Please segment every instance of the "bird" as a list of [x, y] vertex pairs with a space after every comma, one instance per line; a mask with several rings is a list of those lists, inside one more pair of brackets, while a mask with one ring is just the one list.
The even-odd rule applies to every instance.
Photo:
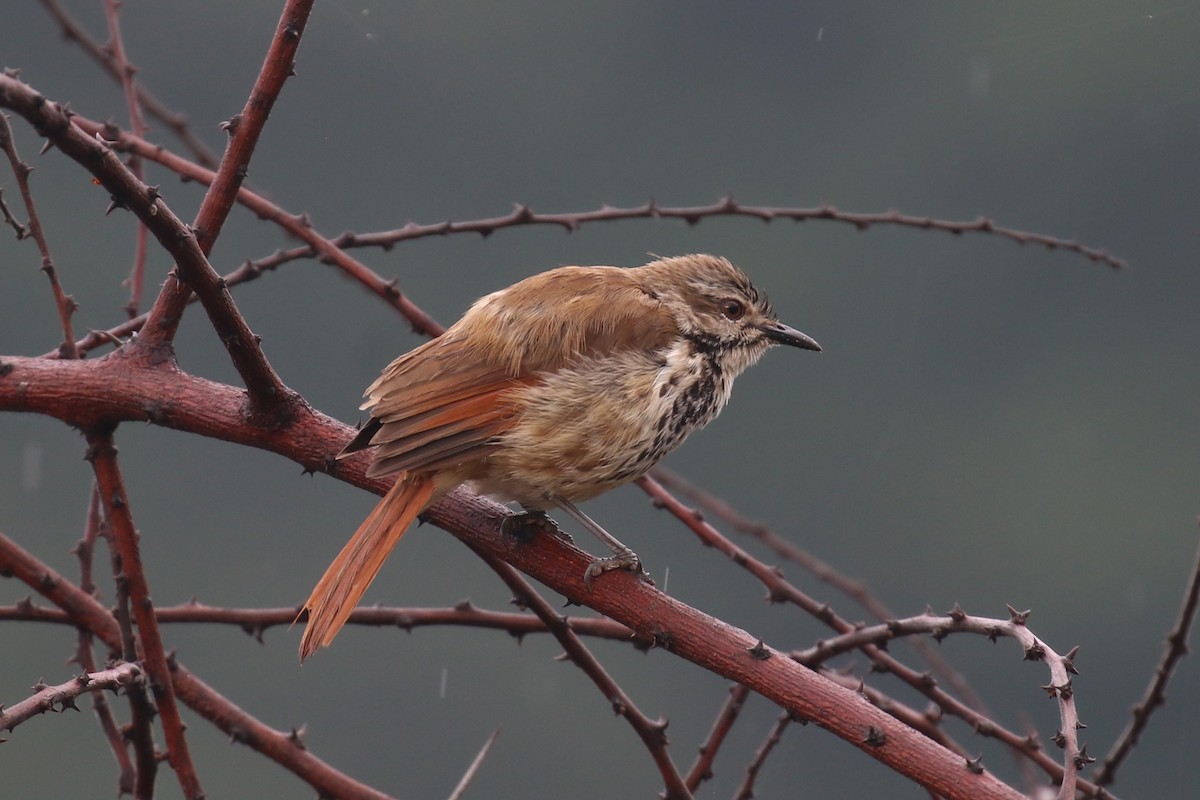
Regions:
[[584, 577], [587, 585], [612, 568], [642, 572], [638, 556], [574, 505], [639, 478], [696, 430], [712, 422], [728, 401], [735, 378], [775, 344], [820, 351], [817, 341], [779, 321], [767, 299], [740, 269], [721, 256], [691, 254], [652, 260], [641, 267], [566, 266], [539, 273], [479, 299], [444, 333], [393, 360], [363, 394], [370, 418], [337, 457], [372, 451], [367, 477], [396, 476], [395, 482], [325, 571], [298, 615], [309, 614], [300, 649], [301, 661], [331, 643], [405, 531], [424, 510], [461, 484], [505, 502], [517, 502], [532, 516], [559, 508], [602, 541], [613, 555], [591, 560]]

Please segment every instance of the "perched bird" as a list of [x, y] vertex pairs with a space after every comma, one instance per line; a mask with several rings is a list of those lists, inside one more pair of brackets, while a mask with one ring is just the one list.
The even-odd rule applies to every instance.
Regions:
[[395, 359], [366, 390], [363, 407], [372, 417], [338, 457], [374, 447], [368, 476], [397, 475], [395, 483], [327, 569], [304, 606], [309, 615], [300, 650], [302, 660], [332, 641], [404, 532], [422, 511], [461, 483], [534, 512], [557, 508], [573, 517], [611, 548], [613, 556], [595, 559], [587, 569], [586, 582], [613, 568], [641, 570], [637, 556], [574, 506], [640, 477], [691, 433], [714, 419], [728, 400], [735, 377], [758, 360], [773, 343], [820, 351], [818, 342], [778, 321], [767, 300], [728, 260], [707, 254], [658, 259], [638, 268], [563, 267], [535, 275], [478, 300], [461, 319], [440, 336]]

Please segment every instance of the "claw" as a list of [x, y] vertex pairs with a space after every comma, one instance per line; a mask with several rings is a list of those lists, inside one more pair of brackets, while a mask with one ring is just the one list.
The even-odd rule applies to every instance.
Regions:
[[597, 557], [592, 560], [585, 571], [583, 578], [586, 588], [591, 592], [594, 579], [606, 572], [619, 569], [629, 571], [634, 573], [651, 585], [655, 583], [642, 567], [639, 557], [632, 550], [627, 550], [609, 557]]
[[521, 541], [530, 541], [538, 532], [557, 536], [569, 542], [573, 541], [569, 535], [565, 532], [543, 511], [534, 510], [506, 517], [501, 521], [501, 529], [504, 534], [512, 536]]

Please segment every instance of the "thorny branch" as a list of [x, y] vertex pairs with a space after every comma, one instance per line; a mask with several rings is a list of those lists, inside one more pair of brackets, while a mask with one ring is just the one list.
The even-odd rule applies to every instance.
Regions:
[[1097, 771], [1095, 781], [1098, 786], [1109, 786], [1115, 779], [1116, 771], [1133, 750], [1155, 710], [1164, 704], [1166, 687], [1180, 661], [1189, 651], [1187, 641], [1200, 601], [1200, 551], [1198, 549], [1176, 623], [1166, 640], [1167, 646], [1140, 701], [1133, 707], [1131, 719], [1117, 739]]
[[[206, 167], [215, 168], [219, 159], [196, 137], [192, 134], [185, 115], [172, 111], [140, 82], [134, 81], [133, 86], [138, 104], [168, 127], [192, 153], [197, 162]], [[57, 0], [40, 0], [43, 6], [60, 27], [63, 36], [66, 40], [75, 42], [115, 80], [119, 83], [124, 83], [123, 69], [111, 51], [96, 40], [60, 6]]]
[[[133, 794], [136, 772], [124, 740], [118, 728], [110, 706], [102, 693], [94, 693], [92, 697], [94, 710], [101, 728], [118, 765], [118, 795]], [[93, 482], [86, 519], [84, 534], [73, 550], [80, 564], [79, 590], [93, 597], [97, 596], [97, 591], [93, 578], [93, 561], [96, 541], [102, 535], [103, 522], [98, 489]], [[94, 635], [86, 627], [78, 627], [75, 662], [87, 673], [97, 672], [93, 650]], [[145, 702], [144, 687], [139, 685], [130, 695], [130, 702], [136, 704]], [[67, 623], [66, 615], [56, 609], [43, 609], [48, 612], [60, 614]], [[145, 741], [150, 741], [149, 754], [153, 755], [152, 741], [149, 737], [147, 728]], [[22, 605], [33, 607], [30, 601]]]
[[[171, 677], [176, 694], [190, 708], [236, 742], [251, 747], [295, 774], [323, 795], [353, 800], [390, 800], [387, 796], [330, 767], [306, 749], [296, 728], [286, 733], [272, 729], [202, 682], [177, 660], [172, 666]], [[96, 600], [0, 532], [0, 575], [9, 575], [19, 580], [67, 613], [77, 625], [85, 627], [112, 649], [120, 650], [120, 631], [111, 613]]]
[[719, 750], [729, 732], [739, 716], [750, 691], [743, 685], [735, 684], [730, 686], [728, 696], [714, 722], [712, 729], [699, 749], [697, 758], [686, 777], [686, 785], [694, 793], [702, 782], [712, 777], [712, 766]]
[[258, 77], [242, 112], [224, 123], [230, 138], [216, 175], [204, 197], [192, 227], [195, 242], [204, 258], [177, 261], [178, 272], [168, 276], [152, 308], [145, 327], [151, 344], [171, 343], [192, 290], [199, 295], [216, 329], [244, 380], [257, 414], [277, 414], [286, 412], [286, 406], [293, 397], [267, 363], [258, 341], [236, 308], [228, 291], [206, 259], [218, 237], [248, 172], [252, 155], [275, 102], [294, 68], [295, 58], [314, 0], [287, 0]]
[[[828, 604], [816, 601], [785, 580], [779, 570], [760, 561], [730, 541], [693, 510], [685, 507], [652, 477], [643, 477], [637, 482], [652, 498], [656, 505], [665, 509], [682, 522], [705, 543], [716, 548], [740, 567], [747, 570], [767, 587], [770, 601], [792, 603], [842, 635], [852, 634], [857, 626], [837, 615]], [[1020, 736], [971, 708], [939, 687], [936, 680], [928, 673], [920, 673], [904, 664], [875, 644], [866, 642], [859, 649], [872, 660], [873, 669], [892, 674], [926, 696], [946, 712], [962, 718], [981, 734], [993, 736], [1016, 752], [1032, 760], [1056, 781], [1064, 780], [1064, 767], [1041, 752], [1038, 743], [1028, 736]], [[1095, 795], [1098, 787], [1080, 780], [1080, 786], [1090, 794]]]
[[127, 587], [129, 604], [138, 634], [139, 656], [150, 679], [150, 685], [156, 701], [168, 749], [167, 756], [187, 800], [202, 800], [204, 795], [193, 764], [176, 702], [171, 675], [171, 670], [154, 614], [148, 584], [141, 560], [138, 540], [112, 437], [110, 428], [102, 431], [86, 430], [88, 445], [87, 459], [92, 465], [113, 550], [120, 558], [120, 576]]
[[[105, 49], [110, 55], [126, 100], [130, 119], [130, 128], [134, 134], [140, 136], [145, 133], [146, 128], [142, 115], [134, 78], [136, 70], [127, 59], [121, 34], [119, 12], [120, 0], [104, 0], [104, 7], [109, 33], [109, 41]], [[130, 289], [130, 298], [125, 308], [129, 317], [136, 316], [140, 307], [144, 278], [148, 233], [146, 227], [139, 222], [136, 227], [134, 260], [127, 283]], [[140, 182], [144, 177], [141, 158], [135, 154], [129, 158], [128, 167]]]
[[[541, 536], [528, 543], [501, 534], [501, 522], [509, 515], [502, 507], [464, 491], [456, 491], [431, 508], [426, 517], [467, 543], [485, 549], [568, 598], [574, 598], [656, 641], [658, 646], [731, 680], [747, 685], [796, 716], [805, 717], [913, 779], [949, 797], [998, 798], [1018, 795], [987, 772], [963, 779], [959, 757], [865, 702], [858, 694], [835, 686], [750, 635], [638, 582], [632, 575], [614, 573], [589, 592], [582, 579], [589, 556], [555, 537]], [[337, 477], [381, 494], [388, 482], [364, 477], [366, 460], [360, 457], [337, 462], [331, 459], [353, 430], [308, 408], [282, 427], [264, 428], [247, 423], [242, 413], [243, 397], [241, 390], [171, 370], [126, 359], [69, 361], [6, 357], [0, 367], [0, 408], [49, 414], [89, 429], [101, 420], [153, 419], [154, 423], [272, 450], [314, 470], [335, 471]], [[866, 747], [860, 730], [869, 724], [886, 731], [888, 747]], [[170, 397], [169, 407], [146, 401], [165, 394]], [[84, 407], [71, 398], [90, 398]], [[35, 577], [31, 585], [42, 590]]]
[[[159, 242], [175, 259], [177, 266], [194, 279], [193, 284], [216, 330], [244, 381], [252, 400], [259, 399], [256, 416], [289, 408], [295, 401], [293, 393], [286, 389], [265, 359], [257, 340], [232, 302], [232, 298], [213, 271], [192, 230], [171, 211], [155, 187], [148, 187], [134, 177], [107, 144], [87, 135], [71, 122], [71, 112], [64, 106], [54, 103], [8, 74], [0, 75], [0, 104], [19, 113], [62, 151], [86, 168], [110, 192], [114, 204], [129, 208], [145, 223]], [[141, 351], [146, 357], [159, 358], [155, 344], [170, 345], [161, 335], [141, 338]], [[153, 313], [146, 326], [152, 330], [155, 326]]]
[[485, 550], [472, 548], [505, 583], [513, 593], [519, 605], [530, 608], [562, 645], [568, 658], [589, 677], [609, 702], [614, 712], [624, 718], [639, 736], [654, 760], [663, 778], [668, 800], [691, 800], [692, 795], [667, 751], [666, 720], [651, 720], [637, 707], [572, 630], [569, 621], [553, 609], [514, 568]]
[[467, 222], [446, 222], [423, 225], [409, 223], [400, 229], [376, 233], [350, 235], [354, 244], [390, 247], [401, 241], [431, 236], [471, 232], [487, 236], [502, 228], [533, 225], [552, 225], [573, 233], [586, 223], [634, 219], [679, 219], [694, 226], [706, 218], [730, 216], [750, 217], [768, 222], [783, 218], [798, 222], [817, 219], [846, 223], [862, 231], [878, 225], [895, 225], [942, 231], [956, 235], [971, 233], [992, 234], [1022, 244], [1036, 244], [1051, 250], [1061, 249], [1116, 269], [1124, 268], [1126, 263], [1102, 250], [1075, 241], [1004, 227], [985, 217], [967, 221], [955, 221], [903, 214], [897, 211], [874, 213], [845, 212], [825, 203], [815, 207], [805, 208], [746, 205], [734, 200], [733, 195], [727, 195], [711, 205], [686, 207], [662, 206], [652, 199], [640, 206], [628, 207], [606, 206], [591, 212], [547, 214], [534, 212], [529, 206], [517, 204], [509, 215]]
[[[763, 523], [752, 521], [736, 511], [732, 506], [689, 482], [668, 468], [659, 466], [652, 470], [651, 477], [666, 489], [671, 490], [694, 502], [701, 511], [723, 521], [735, 530], [757, 540], [781, 557], [795, 563], [848, 596], [882, 622], [898, 616], [869, 592], [863, 584], [848, 577], [794, 543], [776, 533]], [[982, 714], [991, 715], [983, 702], [966, 681], [927, 642], [910, 638], [909, 643], [941, 678], [951, 685], [967, 705]]]
[[750, 763], [746, 769], [746, 774], [742, 783], [734, 794], [735, 800], [751, 800], [754, 796], [754, 785], [761, 770], [767, 758], [777, 744], [781, 741], [783, 732], [793, 720], [786, 713], [778, 716], [768, 735], [755, 753]]
[[[1024, 244], [1037, 244], [1051, 249], [1063, 249], [1115, 268], [1123, 266], [1122, 262], [1103, 251], [1072, 241], [997, 226], [992, 221], [982, 218], [965, 223], [903, 215], [892, 211], [883, 214], [853, 214], [823, 204], [814, 208], [778, 208], [737, 204], [730, 196], [708, 206], [674, 208], [658, 206], [654, 201], [632, 208], [605, 207], [589, 213], [537, 214], [526, 206], [516, 206], [510, 215], [466, 222], [448, 222], [425, 226], [410, 224], [396, 230], [363, 235], [348, 233], [331, 240], [312, 233], [307, 217], [291, 214], [269, 204], [241, 186], [253, 144], [287, 73], [282, 67], [289, 68], [308, 10], [306, 3], [289, 3], [272, 49], [273, 56], [269, 56], [254, 95], [261, 104], [256, 110], [261, 111], [264, 104], [267, 110], [251, 121], [251, 132], [245, 136], [240, 150], [237, 143], [240, 128], [246, 121], [244, 116], [230, 121], [232, 140], [225, 160], [227, 162], [215, 177], [216, 184], [206, 197], [206, 207], [212, 197], [214, 210], [208, 220], [216, 225], [201, 225], [198, 217], [201, 257], [183, 260], [182, 268], [201, 270], [201, 283], [208, 282], [206, 289], [199, 291], [215, 327], [222, 332], [222, 324], [232, 325], [234, 339], [252, 351], [258, 347], [253, 335], [230, 300], [213, 312], [212, 305], [220, 306], [228, 294], [227, 286], [257, 277], [263, 269], [270, 269], [295, 258], [319, 257], [333, 263], [373, 290], [399, 310], [405, 313], [418, 331], [433, 335], [441, 328], [419, 309], [406, 301], [393, 283], [388, 283], [343, 252], [347, 247], [374, 246], [389, 248], [398, 241], [452, 233], [478, 233], [484, 236], [506, 227], [518, 227], [524, 225], [556, 225], [568, 231], [577, 230], [584, 223], [638, 218], [682, 218], [689, 225], [713, 216], [745, 216], [768, 221], [784, 217], [798, 222], [814, 218], [847, 223], [863, 230], [882, 223], [936, 229], [959, 235], [970, 232], [991, 233]], [[471, 607], [455, 608], [449, 615], [446, 610], [358, 609], [351, 621], [362, 624], [416, 626], [417, 624], [452, 624], [490, 625], [516, 632], [550, 629], [556, 633], [566, 631], [579, 648], [583, 648], [574, 632], [623, 638], [637, 637], [642, 644], [657, 641], [668, 649], [678, 643], [662, 631], [632, 628], [605, 619], [594, 620], [571, 619], [569, 625], [547, 606], [540, 622], [526, 615], [501, 615], [499, 612], [482, 612]], [[59, 622], [60, 620], [81, 626], [80, 657], [82, 664], [84, 641], [82, 631], [92, 631], [114, 649], [119, 648], [120, 626], [88, 595], [35, 561], [23, 561], [6, 540], [0, 538], [0, 570], [23, 573], [19, 577], [34, 586], [30, 576], [38, 575], [36, 588], [61, 605], [62, 612], [33, 606], [31, 602], [0, 609], [0, 617]], [[307, 246], [281, 252], [256, 262], [248, 262], [224, 280], [217, 278], [204, 258], [234, 199], [268, 213], [256, 212], [293, 232], [309, 230], [309, 235], [297, 233]], [[180, 666], [145, 656], [147, 669], [168, 667], [167, 684], [174, 685], [183, 701], [203, 706], [208, 703], [208, 713], [200, 712], [237, 739], [260, 749], [303, 775], [322, 774], [320, 768], [296, 760], [294, 750], [304, 751], [297, 731], [288, 736], [269, 730], [195, 679]], [[95, 163], [100, 163], [100, 174], [93, 170], [113, 193], [113, 207], [127, 205], [130, 196], [136, 201], [129, 206], [144, 220], [170, 210], [159, 200], [157, 190], [142, 184], [136, 172], [133, 181], [115, 175], [110, 166], [103, 163], [105, 155], [83, 149], [81, 144], [71, 140], [71, 112], [51, 104], [54, 114], [26, 116], [67, 153], [92, 170]], [[845, 648], [855, 648], [870, 653], [877, 664], [903, 675], [903, 670], [896, 671], [884, 656], [872, 649], [898, 635], [928, 633], [939, 636], [971, 627], [978, 618], [967, 617], [956, 607], [946, 618], [934, 614], [908, 620], [893, 620], [880, 627], [850, 630], [807, 651], [792, 654], [792, 657], [815, 665]], [[1172, 669], [1186, 651], [1186, 637], [1194, 616], [1200, 573], [1199, 561], [1176, 628], [1171, 634], [1167, 651], [1146, 696], [1135, 710], [1134, 719], [1100, 772], [1110, 780], [1112, 772], [1131, 749], [1155, 706], [1162, 704], [1162, 688], [1170, 677]], [[148, 593], [142, 593], [145, 615], [137, 621], [144, 640], [146, 626], [155, 631], [160, 621], [199, 621], [234, 623], [261, 638], [264, 628], [278, 623], [274, 617], [281, 611], [290, 622], [294, 609], [213, 609], [195, 604], [178, 607], [178, 620], [169, 620], [173, 608], [155, 611], [148, 603]], [[106, 8], [110, 11], [110, 25], [114, 26], [109, 48], [94, 46], [100, 55], [92, 53], [122, 81], [133, 118], [133, 135], [116, 132], [114, 128], [106, 125], [104, 135], [114, 139], [113, 146], [134, 153], [134, 161], [143, 148], [154, 149], [138, 135], [137, 104], [140, 101], [150, 107], [148, 96], [132, 79], [132, 70], [124, 55], [116, 27], [116, 2], [106, 0]], [[1024, 645], [1027, 658], [1045, 658], [1051, 664], [1052, 680], [1045, 689], [1050, 696], [1059, 700], [1061, 710], [1069, 705], [1073, 714], [1073, 692], [1067, 672], [1072, 671], [1072, 657], [1074, 652], [1058, 657], [1024, 629], [1024, 615], [1013, 612], [1013, 618], [1006, 624], [1014, 627], [1013, 633]], [[709, 752], [715, 753], [726, 731], [736, 717], [740, 701], [735, 705], [735, 695], [746, 690], [737, 685], [701, 752], [701, 757], [686, 782], [691, 787], [695, 775], [698, 782], [710, 769], [711, 759], [704, 761]], [[93, 428], [91, 438], [104, 437], [107, 433], [97, 434], [96, 431], [114, 423], [114, 419], [147, 418], [160, 424], [180, 424], [181, 416], [176, 408], [166, 412], [151, 406], [124, 412], [133, 416], [106, 417], [105, 410], [91, 410], [88, 422], [101, 428]], [[254, 356], [249, 359], [251, 377], [245, 376], [252, 398], [259, 400], [273, 392], [286, 396], [288, 391], [271, 371], [259, 348], [256, 365]], [[1068, 725], [1067, 711], [1063, 710], [1064, 730], [1060, 732], [1067, 758], [1060, 797], [1074, 797], [1072, 763], [1076, 769], [1089, 759], [1074, 740], [1074, 726]], [[90, 334], [82, 351], [118, 336], [124, 336], [144, 327], [146, 316], [129, 321], [126, 325], [112, 330], [125, 332]], [[60, 295], [69, 301], [69, 297], [62, 293], [51, 270], [50, 275], [66, 334], [60, 356], [75, 357], [70, 350], [75, 337], [70, 333], [70, 310], [63, 314], [64, 304], [58, 300]], [[159, 308], [160, 318], [168, 322], [162, 327], [166, 331], [182, 311], [182, 305], [188, 298], [186, 288], [171, 297], [169, 306], [166, 302]], [[903, 709], [897, 704], [888, 710], [914, 727], [926, 731], [936, 738], [938, 731], [922, 725], [918, 713]], [[73, 31], [53, 0], [42, 0], [66, 31], [87, 48], [86, 36]], [[123, 491], [105, 497], [106, 510], [110, 516], [120, 516], [124, 507]], [[859, 686], [859, 692], [883, 709], [893, 701], [872, 688]], [[378, 796], [366, 787], [340, 783], [344, 796]], [[781, 598], [775, 591], [782, 588], [785, 598], [795, 603], [798, 597], [790, 592], [786, 583], [767, 583], [775, 600]], [[721, 548], [757, 575], [761, 566], [742, 557], [738, 551]], [[763, 746], [763, 758], [789, 717], [786, 714]], [[0, 103], [7, 104], [13, 87], [0, 83]], [[5, 206], [4, 218], [20, 235], [21, 227]], [[769, 660], [779, 654], [759, 644], [754, 649]], [[1036, 759], [1043, 756], [1037, 752], [1037, 744], [1031, 738], [1025, 752]], [[329, 461], [322, 462], [315, 454], [307, 462], [332, 471]], [[64, 687], [39, 687], [41, 691], [24, 703], [36, 701], [41, 695]], [[166, 725], [170, 756], [176, 755], [177, 744], [171, 742], [172, 730]], [[657, 734], [661, 737], [661, 725], [642, 718], [652, 733], [657, 726]], [[446, 520], [453, 521], [462, 508], [451, 508], [446, 513]], [[992, 733], [990, 721], [976, 723], [983, 733]], [[38, 239], [44, 262], [50, 258], [43, 239]], [[262, 447], [266, 441], [279, 442], [269, 433], [256, 441]], [[36, 217], [31, 198], [26, 203], [32, 223]], [[194, 165], [169, 167], [185, 175]], [[19, 175], [18, 164], [27, 171], [12, 152], [13, 171]], [[828, 621], [838, 630], [840, 623], [830, 611]], [[151, 682], [157, 692], [162, 686], [161, 675]], [[0, 379], [12, 365], [0, 363]], [[240, 372], [245, 363], [231, 350]], [[979, 621], [993, 626], [987, 630], [994, 633], [997, 621]], [[574, 661], [587, 670], [569, 646]], [[212, 184], [214, 175], [198, 179]], [[876, 729], [872, 725], [867, 737], [876, 736]], [[464, 501], [468, 507], [477, 502], [467, 497]], [[886, 740], [883, 727], [877, 730], [881, 739]], [[170, 234], [184, 239], [177, 228]], [[956, 707], [948, 701], [943, 707], [953, 710]], [[1085, 791], [1095, 792], [1095, 787], [1081, 786]], [[748, 775], [747, 788], [753, 785], [753, 777]], [[686, 515], [671, 509], [687, 523]], [[290, 431], [281, 430], [275, 433], [285, 437]], [[125, 627], [132, 643], [132, 628]], [[124, 564], [127, 560], [123, 552], [119, 563]], [[0, 722], [9, 717], [0, 711]], [[133, 605], [135, 612], [139, 605], [135, 596]], [[169, 343], [169, 332], [161, 339]], [[128, 520], [128, 530], [132, 531], [132, 519]], [[1063, 675], [1055, 673], [1055, 662]], [[137, 665], [123, 664], [136, 671]], [[77, 118], [74, 125], [85, 127]], [[148, 344], [155, 342], [155, 337], [147, 339]], [[133, 655], [132, 648], [127, 648], [127, 655]], [[178, 728], [178, 736], [182, 737], [182, 726]], [[114, 503], [114, 498], [120, 497], [122, 502]], [[471, 547], [480, 547], [478, 539]], [[90, 620], [92, 627], [80, 620]], [[143, 191], [141, 195], [129, 187]], [[314, 786], [321, 786], [320, 781], [313, 782]], [[100, 674], [89, 668], [88, 673]], [[0, 407], [3, 407], [3, 397], [0, 397]], [[37, 96], [37, 103], [45, 99]], [[179, 426], [187, 429], [187, 422]], [[615, 696], [606, 689], [606, 695]], [[224, 332], [222, 338], [229, 343]], [[931, 696], [940, 697], [936, 691]], [[90, 647], [86, 649], [90, 659]]]
[[56, 267], [38, 215], [28, 180], [33, 168], [21, 160], [17, 152], [8, 120], [6, 115], [0, 114], [0, 147], [6, 155], [15, 178], [28, 215], [28, 226], [21, 226], [12, 217], [8, 209], [4, 208], [4, 216], [16, 231], [18, 239], [24, 238], [27, 232], [34, 240], [41, 255], [41, 269], [46, 274], [51, 286], [64, 338], [58, 349], [60, 355], [65, 358], [79, 358], [79, 353], [75, 344], [75, 336], [71, 319], [78, 307], [74, 299], [64, 291], [59, 280]]
[[[458, 626], [505, 631], [515, 636], [548, 632], [544, 623], [531, 613], [493, 611], [477, 607], [466, 600], [448, 608], [404, 608], [362, 605], [353, 612], [346, 624], [376, 627], [395, 627], [405, 631], [434, 626]], [[222, 608], [191, 602], [183, 605], [155, 607], [155, 616], [160, 625], [178, 623], [235, 625], [260, 642], [268, 628], [292, 625], [297, 619], [298, 608], [294, 607], [272, 608]], [[597, 616], [567, 618], [570, 628], [578, 634], [617, 641], [626, 641], [644, 649], [654, 644], [617, 622]], [[29, 600], [9, 606], [0, 606], [0, 620], [74, 624], [63, 611], [36, 605]]]
[[60, 713], [69, 709], [79, 711], [75, 701], [83, 694], [105, 690], [115, 690], [143, 682], [143, 675], [139, 665], [125, 662], [101, 671], [81, 673], [68, 682], [53, 686], [48, 686], [40, 680], [32, 687], [34, 694], [8, 708], [0, 707], [0, 730], [10, 731], [35, 716], [48, 712]]

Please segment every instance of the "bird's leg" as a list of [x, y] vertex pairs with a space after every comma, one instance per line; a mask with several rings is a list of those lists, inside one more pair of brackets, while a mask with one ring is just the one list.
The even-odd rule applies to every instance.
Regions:
[[637, 573], [653, 585], [653, 582], [643, 568], [637, 554], [609, 533], [597, 523], [581, 511], [571, 502], [560, 496], [552, 496], [548, 499], [565, 511], [608, 547], [613, 553], [611, 557], [594, 558], [585, 571], [584, 578], [585, 585], [591, 591], [592, 581], [599, 575], [615, 569], [622, 569]]
[[569, 542], [573, 542], [571, 536], [563, 530], [542, 509], [529, 509], [522, 506], [524, 512], [506, 517], [501, 524], [502, 532], [522, 540], [528, 540], [537, 532], [547, 533], [564, 539]]

